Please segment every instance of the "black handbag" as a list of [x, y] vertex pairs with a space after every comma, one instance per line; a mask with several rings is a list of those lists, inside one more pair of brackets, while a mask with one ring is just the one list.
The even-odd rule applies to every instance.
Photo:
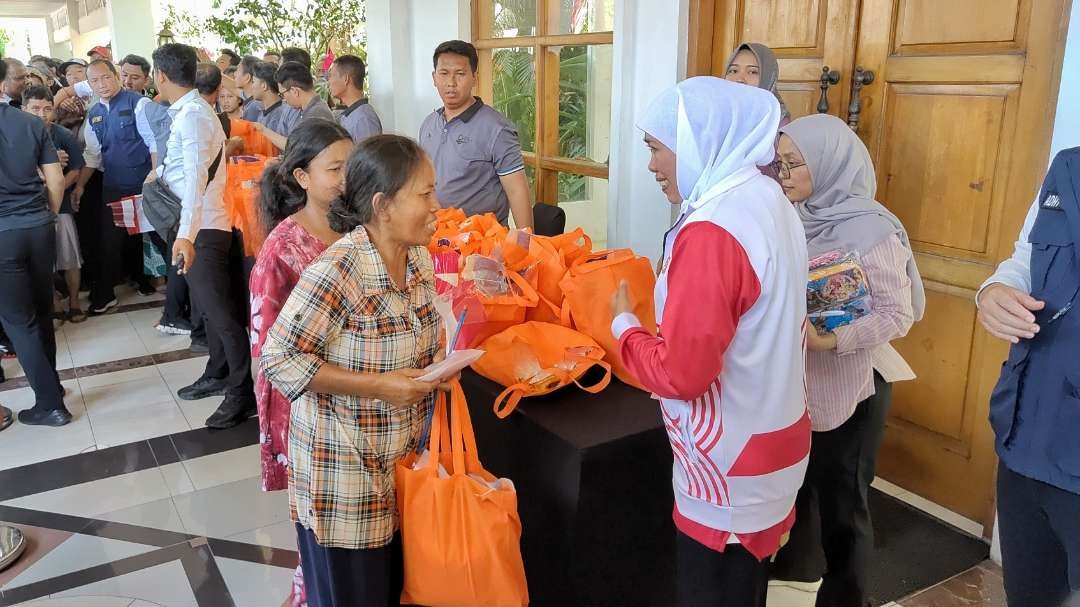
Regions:
[[[168, 186], [161, 177], [143, 184], [142, 193], [143, 212], [155, 231], [165, 242], [170, 243], [174, 241], [178, 232], [182, 205], [182, 201]], [[218, 154], [208, 171], [208, 184], [213, 180], [219, 167], [223, 152], [223, 149]]]

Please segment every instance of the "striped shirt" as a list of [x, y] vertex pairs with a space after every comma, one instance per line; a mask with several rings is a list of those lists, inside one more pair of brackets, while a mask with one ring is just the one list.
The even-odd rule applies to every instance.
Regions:
[[875, 394], [873, 373], [877, 370], [888, 383], [913, 378], [911, 370], [889, 343], [906, 335], [914, 321], [911, 293], [911, 283], [906, 267], [913, 253], [894, 235], [861, 255], [861, 262], [872, 296], [872, 313], [836, 330], [837, 346], [835, 351], [807, 353], [807, 392], [813, 430], [820, 432], [836, 429], [852, 416], [858, 404]]
[[422, 368], [432, 363], [439, 347], [439, 318], [433, 304], [435, 293], [433, 267], [425, 247], [411, 248], [407, 261], [407, 287], [403, 290], [395, 286], [365, 229], [361, 226], [327, 249], [303, 274], [286, 302], [264, 343], [261, 360], [263, 373], [286, 398], [292, 401], [289, 442], [289, 499], [292, 519], [314, 532], [321, 546], [354, 549], [387, 546], [397, 528], [394, 468], [397, 461], [416, 447], [426, 418], [433, 406], [433, 396], [412, 407], [396, 407], [375, 399], [309, 392], [306, 387], [323, 364], [329, 363], [357, 373], [383, 373], [406, 368]]

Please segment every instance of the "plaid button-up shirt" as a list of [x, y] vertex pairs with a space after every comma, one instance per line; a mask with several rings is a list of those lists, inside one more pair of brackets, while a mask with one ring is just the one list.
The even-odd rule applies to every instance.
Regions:
[[263, 346], [261, 363], [264, 374], [280, 392], [293, 402], [289, 443], [289, 497], [292, 518], [313, 531], [322, 546], [355, 549], [379, 547], [389, 543], [397, 527], [394, 481], [394, 463], [416, 447], [426, 418], [433, 405], [434, 395], [414, 406], [401, 408], [374, 399], [309, 392], [306, 386], [324, 363], [360, 373], [383, 373], [405, 368], [423, 368], [432, 363], [439, 347], [439, 318], [433, 304], [435, 292], [432, 262], [426, 248], [416, 247], [408, 252], [406, 290], [394, 286], [384, 264], [362, 226], [331, 246], [305, 271], [281, 311]]

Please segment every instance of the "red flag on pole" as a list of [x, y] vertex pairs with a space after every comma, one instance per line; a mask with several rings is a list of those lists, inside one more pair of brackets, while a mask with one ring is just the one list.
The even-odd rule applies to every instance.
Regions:
[[328, 48], [321, 67], [322, 71], [325, 72], [329, 70], [335, 59], [335, 56], [331, 48], [328, 44]]

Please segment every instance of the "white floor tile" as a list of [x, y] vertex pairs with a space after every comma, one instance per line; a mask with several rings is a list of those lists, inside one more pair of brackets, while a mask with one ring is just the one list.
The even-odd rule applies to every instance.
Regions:
[[184, 461], [183, 464], [196, 490], [200, 490], [237, 481], [259, 476], [261, 472], [260, 452], [258, 444]]
[[175, 497], [174, 501], [188, 533], [217, 538], [226, 538], [242, 532], [264, 527], [289, 520], [288, 499], [286, 492], [265, 493], [261, 491], [259, 478], [252, 478]]
[[880, 477], [875, 477], [875, 478], [871, 486], [888, 495], [895, 497], [908, 492], [906, 490]]
[[137, 607], [139, 604], [149, 606], [150, 604], [138, 601], [133, 602], [131, 598], [127, 597], [93, 596], [80, 596], [78, 597], [55, 597], [39, 599], [31, 602], [21, 603], [14, 607]]
[[174, 504], [170, 498], [156, 501], [109, 513], [96, 515], [95, 518], [110, 521], [152, 528], [184, 533], [185, 529]]
[[[156, 467], [145, 470], [116, 476], [100, 480], [75, 485], [6, 501], [5, 505], [87, 517], [92, 517], [98, 514], [112, 512], [168, 498], [170, 494], [162, 476]], [[254, 528], [263, 525], [255, 524], [248, 528]]]
[[159, 467], [171, 495], [175, 496], [193, 492], [195, 488], [185, 468], [182, 463], [178, 462]]
[[115, 287], [114, 292], [120, 305], [125, 305], [140, 304], [150, 302], [164, 301], [165, 297], [165, 291], [164, 287], [158, 287], [158, 292], [149, 296], [145, 296], [138, 293], [137, 289], [127, 285]]
[[191, 429], [182, 411], [174, 401], [144, 404], [134, 400], [125, 398], [122, 402], [115, 402], [103, 406], [100, 400], [93, 401], [88, 409], [95, 438], [99, 447], [115, 446], [147, 439], [186, 431]]
[[73, 363], [77, 367], [144, 356], [150, 353], [140, 339], [134, 329], [129, 326], [127, 331], [118, 332], [121, 336], [110, 333], [106, 336], [69, 342]]
[[[207, 418], [220, 406], [223, 400], [222, 396], [218, 396], [194, 401], [186, 401], [176, 398], [178, 403], [189, 424], [193, 429], [205, 427]], [[184, 384], [173, 391], [177, 390], [189, 384]]]
[[983, 531], [983, 526], [927, 499], [912, 493], [908, 492], [896, 497], [932, 516], [964, 531], [976, 537], [982, 537]]
[[138, 336], [146, 348], [153, 354], [185, 349], [190, 346], [190, 337], [183, 335], [166, 335], [156, 330], [156, 326], [162, 312], [161, 308], [155, 308], [126, 313]]
[[6, 589], [12, 589], [32, 583], [64, 575], [106, 563], [156, 550], [155, 546], [146, 545], [85, 535], [75, 534], [20, 574], [7, 585]]
[[[26, 426], [17, 421], [0, 435], [0, 469], [8, 469], [77, 454], [95, 447], [96, 441], [86, 412], [77, 380], [61, 382], [68, 392], [65, 402], [74, 419], [66, 426], [57, 428], [41, 426]], [[0, 393], [0, 403], [16, 412], [33, 406], [35, 401], [32, 389], [28, 387]]]
[[168, 385], [175, 391], [192, 383], [200, 377], [205, 369], [208, 360], [208, 356], [202, 356], [198, 357], [157, 365], [158, 369]]
[[297, 550], [297, 538], [294, 523], [290, 520], [280, 523], [234, 535], [226, 539], [251, 544], [295, 551]]
[[237, 606], [263, 606], [276, 607], [283, 604], [290, 595], [294, 570], [264, 565], [226, 558], [217, 558], [216, 561], [228, 588]]
[[148, 366], [105, 373], [78, 378], [80, 385], [84, 390], [101, 387], [132, 382], [143, 382], [156, 379], [163, 382], [161, 375], [153, 365]]
[[[64, 370], [74, 367], [67, 340], [63, 328], [55, 332], [57, 348], [57, 370]], [[7, 378], [12, 379], [25, 376], [25, 372], [16, 358], [9, 358], [0, 362], [0, 367], [2, 367]]]
[[54, 597], [111, 596], [120, 596], [140, 599], [158, 605], [170, 607], [198, 607], [181, 562], [173, 561], [166, 563], [91, 584], [53, 595]]

